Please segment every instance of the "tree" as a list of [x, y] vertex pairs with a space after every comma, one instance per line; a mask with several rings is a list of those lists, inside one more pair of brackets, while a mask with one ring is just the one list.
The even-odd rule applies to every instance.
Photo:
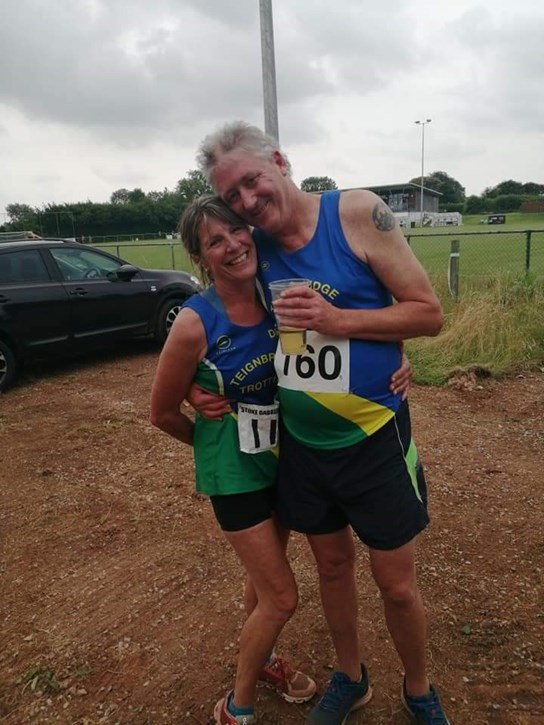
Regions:
[[181, 198], [184, 207], [185, 206], [194, 199], [206, 194], [212, 194], [213, 190], [209, 184], [205, 176], [198, 170], [190, 170], [185, 177], [177, 182], [176, 188], [176, 192]]
[[336, 182], [331, 178], [327, 176], [312, 176], [304, 179], [300, 185], [301, 190], [307, 192], [321, 192], [329, 190], [334, 190], [338, 188]]
[[37, 211], [28, 204], [16, 203], [6, 205], [6, 210], [10, 223], [24, 226], [26, 224], [30, 229], [35, 222]]
[[536, 196], [544, 194], [544, 184], [540, 184], [532, 182], [528, 182], [523, 184], [523, 193]]
[[128, 189], [124, 188], [120, 188], [113, 192], [110, 197], [110, 202], [113, 204], [125, 204], [129, 202], [129, 197], [130, 193]]
[[[436, 171], [428, 176], [424, 176], [424, 186], [430, 189], [440, 192], [442, 195], [439, 202], [441, 206], [446, 206], [453, 203], [462, 203], [465, 199], [465, 188], [457, 180], [450, 176], [446, 172], [440, 171]], [[421, 184], [421, 176], [411, 179], [410, 183]]]
[[475, 195], [471, 195], [466, 199], [465, 210], [465, 214], [478, 214], [487, 211], [487, 200], [479, 196]]
[[129, 203], [135, 203], [143, 201], [146, 199], [146, 195], [141, 188], [135, 188], [129, 192], [128, 199]]

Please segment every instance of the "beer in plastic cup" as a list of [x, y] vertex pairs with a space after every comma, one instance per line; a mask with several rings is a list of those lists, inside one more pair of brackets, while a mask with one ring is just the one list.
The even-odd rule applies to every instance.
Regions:
[[[278, 320], [278, 326], [280, 342], [282, 351], [285, 355], [300, 354], [306, 351], [306, 330], [304, 329], [282, 326]], [[310, 286], [311, 281], [307, 279], [287, 279], [277, 280], [269, 283], [269, 288], [271, 292], [272, 303], [279, 299], [283, 291], [292, 286]]]

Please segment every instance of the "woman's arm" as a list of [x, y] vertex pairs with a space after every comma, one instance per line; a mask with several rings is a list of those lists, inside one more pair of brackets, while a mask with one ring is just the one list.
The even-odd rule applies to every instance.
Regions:
[[199, 316], [191, 309], [183, 309], [179, 314], [169, 334], [160, 356], [152, 386], [150, 420], [152, 424], [173, 437], [189, 445], [193, 444], [194, 423], [181, 410], [181, 406], [190, 388], [200, 360], [204, 357], [207, 347], [205, 331]]

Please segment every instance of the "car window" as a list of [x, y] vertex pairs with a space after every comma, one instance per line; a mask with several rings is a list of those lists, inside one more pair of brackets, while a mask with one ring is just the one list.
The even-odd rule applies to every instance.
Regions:
[[50, 275], [39, 251], [40, 250], [23, 250], [19, 251], [7, 252], [0, 254], [0, 284], [11, 284], [30, 283], [43, 281], [47, 282], [51, 281]]
[[122, 262], [88, 249], [82, 248], [82, 249], [54, 247], [49, 250], [57, 263], [65, 280], [82, 280], [105, 279], [120, 266]]

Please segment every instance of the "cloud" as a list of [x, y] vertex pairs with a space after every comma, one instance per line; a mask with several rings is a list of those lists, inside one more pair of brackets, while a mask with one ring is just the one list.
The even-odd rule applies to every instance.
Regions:
[[[544, 61], [540, 40], [544, 33], [544, 9], [539, 0], [459, 0], [450, 4], [429, 4], [427, 0], [391, 0], [386, 4], [360, 0], [273, 0], [280, 137], [294, 163], [295, 178], [325, 173], [344, 186], [405, 180], [419, 174], [420, 152], [416, 118], [431, 117], [426, 158], [428, 171], [440, 168], [455, 176], [472, 193], [512, 175], [523, 181], [542, 181], [535, 149], [543, 146], [544, 97], [540, 90]], [[0, 30], [0, 153], [5, 171], [0, 178], [0, 206], [15, 201], [34, 203], [108, 198], [114, 188], [139, 186], [147, 190], [171, 187], [193, 166], [196, 148], [203, 135], [221, 123], [238, 117], [263, 126], [259, 4], [254, 0], [59, 0], [3, 0]]]

